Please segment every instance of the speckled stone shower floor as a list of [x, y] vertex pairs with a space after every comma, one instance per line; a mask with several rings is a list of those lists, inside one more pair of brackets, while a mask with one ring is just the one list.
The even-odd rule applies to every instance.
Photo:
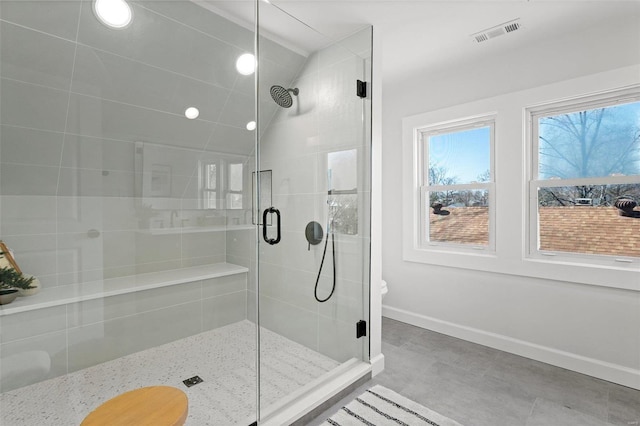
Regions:
[[[185, 391], [189, 400], [189, 415], [186, 424], [190, 426], [215, 425], [219, 426], [244, 425], [255, 415], [256, 393], [256, 368], [255, 363], [256, 329], [254, 324], [246, 320], [120, 358], [69, 374], [0, 394], [0, 426], [29, 426], [34, 425], [77, 426], [94, 409], [105, 401], [124, 392], [146, 386], [162, 385], [173, 386]], [[338, 366], [338, 362], [263, 328], [261, 340], [262, 407], [266, 407]], [[181, 381], [196, 375], [205, 381], [188, 389]]]

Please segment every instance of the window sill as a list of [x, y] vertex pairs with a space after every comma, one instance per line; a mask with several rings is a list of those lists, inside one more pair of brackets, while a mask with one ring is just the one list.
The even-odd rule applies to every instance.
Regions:
[[558, 259], [551, 260], [547, 259], [527, 258], [523, 256], [508, 256], [497, 253], [458, 252], [412, 248], [404, 246], [403, 259], [405, 261], [445, 267], [456, 268], [541, 279], [640, 292], [640, 263], [623, 264], [618, 267]]
[[494, 248], [478, 246], [477, 247], [471, 246], [463, 246], [451, 244], [427, 244], [415, 250], [432, 253], [445, 253], [455, 255], [467, 255], [471, 256], [494, 257], [496, 254]]

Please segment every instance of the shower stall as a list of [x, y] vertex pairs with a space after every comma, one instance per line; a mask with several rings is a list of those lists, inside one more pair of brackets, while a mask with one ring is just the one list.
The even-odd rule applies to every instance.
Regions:
[[78, 425], [98, 405], [129, 390], [162, 384], [182, 389], [189, 398], [188, 425], [290, 424], [322, 401], [308, 402], [325, 389], [366, 377], [369, 371], [369, 334], [371, 159], [371, 99], [365, 83], [371, 80], [372, 29], [368, 26], [335, 41], [267, 1], [1, 0], [0, 5], [0, 238], [8, 249], [0, 254], [0, 267], [34, 277], [36, 287], [0, 304], [0, 425]]

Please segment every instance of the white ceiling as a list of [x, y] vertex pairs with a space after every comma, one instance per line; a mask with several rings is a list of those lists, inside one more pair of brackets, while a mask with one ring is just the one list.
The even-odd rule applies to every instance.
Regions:
[[[485, 60], [493, 54], [497, 59], [504, 53], [525, 45], [551, 42], [556, 38], [589, 30], [594, 27], [613, 25], [632, 25], [637, 27], [640, 40], [640, 0], [630, 1], [508, 0], [450, 0], [444, 1], [416, 0], [271, 0], [272, 4], [333, 39], [339, 39], [371, 24], [382, 36], [382, 70], [385, 81], [401, 79], [407, 75], [423, 71], [428, 72], [449, 67], [456, 64], [472, 63], [481, 57]], [[317, 39], [306, 40], [291, 24], [291, 19], [272, 12], [261, 17], [261, 25], [281, 39], [286, 39], [306, 50], [314, 50]], [[520, 17], [521, 30], [477, 45], [470, 36], [474, 33]], [[211, 2], [240, 19], [253, 21], [254, 10], [252, 1], [237, 0], [232, 2]], [[269, 12], [270, 6], [262, 5], [262, 12]]]

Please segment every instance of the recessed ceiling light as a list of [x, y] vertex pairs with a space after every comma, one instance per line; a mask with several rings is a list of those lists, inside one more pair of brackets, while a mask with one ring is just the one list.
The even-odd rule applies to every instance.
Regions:
[[199, 115], [199, 111], [197, 108], [193, 107], [190, 107], [186, 109], [184, 115], [185, 113], [186, 118], [191, 119], [196, 119]]
[[246, 128], [247, 130], [252, 131], [256, 129], [256, 123], [255, 121], [251, 121], [247, 123]]
[[93, 6], [94, 12], [100, 21], [106, 25], [113, 28], [123, 28], [129, 25], [132, 20], [132, 11], [130, 6], [125, 0], [95, 0]]
[[239, 73], [243, 75], [250, 75], [254, 73], [256, 67], [256, 63], [255, 56], [250, 53], [246, 53], [237, 58], [236, 64], [236, 68]]

